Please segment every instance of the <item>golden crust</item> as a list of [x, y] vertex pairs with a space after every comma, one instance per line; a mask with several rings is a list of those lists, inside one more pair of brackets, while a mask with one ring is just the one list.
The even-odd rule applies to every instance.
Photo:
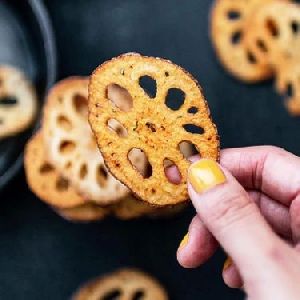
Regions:
[[84, 198], [78, 194], [68, 181], [59, 175], [54, 166], [49, 163], [46, 157], [44, 149], [42, 132], [40, 131], [29, 141], [25, 149], [24, 166], [28, 184], [32, 191], [42, 200], [48, 204], [57, 208], [70, 208], [85, 203]]
[[300, 60], [298, 59], [296, 60], [290, 60], [278, 65], [277, 69], [276, 86], [277, 91], [285, 97], [285, 105], [289, 113], [293, 116], [300, 116], [300, 84], [299, 80], [300, 76]]
[[[248, 32], [251, 27], [251, 20], [254, 12], [260, 9], [260, 7], [266, 3], [272, 2], [274, 0], [250, 0], [246, 1], [242, 0], [216, 0], [213, 7], [211, 17], [211, 38], [216, 52], [221, 62], [231, 74], [240, 79], [249, 83], [256, 82], [270, 78], [273, 74], [273, 71], [269, 64], [264, 60], [259, 59], [248, 47], [246, 43]], [[231, 18], [227, 14], [231, 12], [238, 13], [239, 17]]]
[[[126, 185], [140, 198], [154, 205], [173, 205], [187, 200], [188, 196], [187, 189], [187, 172], [190, 162], [186, 160], [179, 150], [179, 142], [188, 141], [194, 144], [202, 157], [218, 160], [219, 154], [219, 140], [216, 127], [211, 120], [208, 107], [197, 81], [188, 73], [178, 66], [164, 59], [143, 56], [135, 54], [127, 54], [113, 59], [103, 64], [96, 69], [90, 79], [89, 92], [89, 121], [106, 164], [115, 177]], [[107, 86], [113, 83], [118, 84], [129, 92], [133, 101], [133, 108], [129, 111], [125, 112], [112, 104], [107, 97]], [[152, 168], [152, 176], [145, 178], [134, 168], [128, 158], [128, 153], [133, 148], [141, 149], [147, 156]], [[170, 88], [179, 88], [185, 93], [185, 101], [178, 111], [173, 111], [165, 105], [165, 98]], [[177, 166], [182, 176], [181, 183], [175, 185], [167, 180], [164, 170], [164, 159], [172, 160]], [[139, 84], [139, 78], [146, 75], [156, 79], [157, 91], [156, 98], [151, 100]], [[125, 127], [128, 133], [128, 137], [120, 137], [108, 129], [107, 122], [111, 119], [115, 119]], [[184, 124], [191, 124], [203, 128], [204, 134], [193, 134], [182, 129]], [[196, 107], [198, 111], [194, 114], [186, 112], [192, 107]]]
[[109, 205], [119, 202], [119, 200], [129, 194], [129, 190], [111, 175], [106, 168], [102, 157], [97, 148], [96, 142], [88, 123], [87, 114], [88, 79], [83, 77], [72, 77], [61, 81], [52, 88], [48, 95], [44, 111], [43, 129], [45, 133], [45, 143], [48, 150], [48, 155], [49, 159], [63, 176], [69, 179], [81, 195], [100, 205]]
[[102, 220], [107, 216], [108, 216], [110, 212], [110, 208], [108, 207], [102, 207], [98, 205], [91, 203], [85, 203], [85, 204], [71, 208], [67, 208], [61, 209], [63, 208], [54, 208], [57, 214], [58, 214], [65, 219], [72, 222], [78, 223], [82, 223], [93, 222]]
[[118, 271], [91, 281], [83, 285], [72, 297], [73, 300], [94, 300], [103, 299], [113, 293], [118, 293], [119, 298], [123, 300], [131, 300], [138, 296], [136, 295], [141, 295], [144, 300], [167, 300], [168, 298], [167, 293], [158, 281], [141, 271], [134, 269], [123, 269]]
[[290, 3], [280, 0], [274, 0], [263, 5], [262, 5], [260, 9], [255, 12], [251, 20], [251, 26], [249, 26], [245, 42], [248, 47], [255, 55], [259, 61], [264, 61], [276, 69], [278, 64], [282, 64], [282, 60], [287, 60], [291, 59], [295, 56], [298, 56], [300, 45], [298, 34], [293, 31], [292, 24], [295, 23], [296, 25], [300, 23], [300, 4]]
[[[37, 98], [35, 90], [33, 86], [21, 71], [11, 66], [0, 66], [0, 139], [9, 136], [16, 134], [26, 129], [33, 121], [36, 115], [37, 109]], [[1, 100], [8, 97], [17, 100], [16, 104], [8, 105], [1, 104]]]

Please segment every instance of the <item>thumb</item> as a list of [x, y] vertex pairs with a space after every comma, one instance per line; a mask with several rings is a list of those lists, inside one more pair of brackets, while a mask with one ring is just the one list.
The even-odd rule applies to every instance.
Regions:
[[225, 250], [232, 258], [237, 265], [242, 275], [247, 277], [245, 273], [252, 273], [261, 269], [263, 264], [267, 262], [269, 255], [274, 248], [279, 246], [280, 242], [260, 213], [255, 203], [251, 201], [246, 191], [228, 171], [220, 166], [214, 161], [206, 159], [201, 159], [190, 167], [188, 175], [189, 184], [188, 185], [190, 197], [197, 212], [204, 223]]

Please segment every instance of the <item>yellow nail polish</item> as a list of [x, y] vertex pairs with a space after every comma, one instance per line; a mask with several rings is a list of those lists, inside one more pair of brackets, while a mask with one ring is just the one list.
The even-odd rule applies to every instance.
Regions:
[[225, 262], [223, 267], [223, 271], [229, 268], [232, 264], [233, 263], [231, 258], [229, 257], [228, 257]]
[[192, 165], [189, 170], [188, 175], [189, 180], [196, 192], [201, 193], [217, 185], [225, 182], [226, 178], [223, 172], [215, 161], [207, 159], [202, 159]]
[[188, 244], [189, 238], [189, 234], [187, 233], [182, 240], [180, 244], [179, 248], [183, 248]]

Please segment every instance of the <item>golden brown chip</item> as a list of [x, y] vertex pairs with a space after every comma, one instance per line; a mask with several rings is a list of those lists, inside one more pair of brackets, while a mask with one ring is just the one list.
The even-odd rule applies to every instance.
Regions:
[[251, 26], [249, 26], [245, 42], [248, 47], [252, 51], [259, 61], [264, 61], [276, 68], [277, 64], [282, 64], [282, 59], [289, 60], [298, 55], [300, 48], [299, 34], [300, 32], [300, 4], [291, 3], [280, 0], [273, 0], [273, 1], [261, 6], [253, 15], [251, 22]]
[[110, 299], [131, 300], [135, 299], [152, 300], [167, 300], [168, 298], [167, 294], [162, 286], [155, 279], [144, 273], [135, 269], [123, 269], [121, 270], [91, 281], [81, 287], [72, 298], [74, 300], [91, 300]]
[[43, 141], [43, 134], [40, 130], [28, 143], [25, 150], [24, 164], [26, 176], [28, 184], [32, 191], [43, 201], [53, 206], [61, 208], [68, 208], [83, 204], [85, 202], [83, 197], [78, 194], [73, 188], [68, 180], [59, 175], [54, 166], [47, 161]]
[[300, 116], [300, 80], [299, 82], [300, 74], [300, 54], [297, 58], [299, 59], [286, 61], [278, 66], [277, 71], [276, 85], [277, 91], [285, 97], [285, 104], [289, 112], [293, 116]]
[[[190, 163], [180, 151], [179, 145], [184, 141], [192, 143], [203, 158], [219, 159], [219, 140], [216, 128], [211, 119], [208, 107], [200, 88], [195, 79], [183, 69], [167, 60], [133, 54], [127, 54], [111, 60], [98, 67], [91, 77], [89, 88], [89, 121], [96, 137], [99, 148], [111, 172], [140, 198], [154, 205], [172, 205], [187, 200], [187, 173]], [[124, 110], [108, 97], [108, 87], [116, 84], [127, 91], [131, 95], [132, 103], [129, 110]], [[134, 148], [143, 151], [149, 163], [149, 173], [141, 174], [137, 169], [135, 164], [131, 162], [129, 155]], [[165, 176], [165, 166], [176, 165], [181, 176], [180, 182], [172, 183]], [[110, 129], [109, 124], [110, 120], [115, 120], [125, 128], [127, 132], [125, 137]], [[174, 109], [169, 107], [167, 102], [170, 95], [181, 95], [182, 105]]]
[[136, 218], [147, 215], [159, 209], [155, 207], [154, 207], [147, 203], [143, 201], [136, 199], [133, 195], [129, 195], [123, 199], [112, 208], [113, 214], [118, 218], [122, 220], [127, 220]]
[[57, 214], [58, 214], [65, 219], [72, 222], [79, 223], [85, 223], [103, 220], [106, 216], [108, 216], [110, 212], [110, 208], [108, 207], [102, 207], [98, 205], [91, 203], [86, 203], [84, 204], [76, 207], [70, 208], [58, 209], [54, 208]]
[[36, 93], [32, 85], [21, 71], [11, 66], [0, 66], [0, 139], [20, 132], [26, 129], [33, 121], [37, 110], [37, 100]]
[[161, 208], [157, 208], [157, 209], [153, 211], [148, 213], [147, 216], [153, 219], [158, 219], [165, 218], [163, 219], [170, 218], [176, 216], [184, 211], [188, 206], [188, 204], [186, 203], [181, 203], [176, 205], [163, 207]]
[[[109, 173], [105, 165], [102, 157], [97, 148], [96, 142], [87, 120], [87, 114], [88, 78], [73, 77], [64, 80], [56, 84], [52, 89], [48, 95], [45, 110], [43, 128], [45, 135], [45, 143], [48, 150], [49, 160], [55, 165], [57, 169], [64, 177], [69, 179], [77, 190], [87, 198], [101, 205], [109, 205], [117, 202], [122, 198], [129, 194], [129, 190]], [[133, 153], [133, 160], [138, 160], [137, 164], [144, 167], [145, 163], [139, 150]], [[120, 135], [124, 135], [124, 129], [117, 123], [112, 121], [109, 125], [112, 129], [116, 130]], [[117, 98], [118, 92], [112, 87], [113, 98]]]
[[251, 20], [254, 12], [260, 9], [261, 6], [266, 3], [272, 2], [274, 0], [216, 0], [213, 9], [211, 17], [211, 36], [214, 47], [219, 58], [228, 71], [238, 78], [248, 82], [255, 82], [267, 79], [271, 77], [273, 72], [269, 65], [268, 61], [260, 60], [249, 48], [245, 42], [251, 25]]

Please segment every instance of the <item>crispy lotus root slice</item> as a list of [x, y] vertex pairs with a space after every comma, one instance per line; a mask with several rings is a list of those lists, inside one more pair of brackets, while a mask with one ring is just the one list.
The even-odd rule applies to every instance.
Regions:
[[91, 281], [81, 287], [72, 298], [74, 300], [104, 300], [108, 299], [129, 300], [136, 300], [140, 299], [147, 300], [167, 300], [168, 298], [167, 293], [157, 280], [142, 272], [135, 269], [123, 269], [121, 270]]
[[13, 67], [7, 66], [0, 66], [0, 139], [9, 136], [16, 134], [26, 129], [33, 121], [37, 110], [37, 100], [36, 93], [32, 85], [22, 72]]
[[32, 191], [42, 200], [48, 204], [57, 208], [70, 208], [85, 203], [84, 199], [76, 191], [71, 185], [69, 181], [59, 175], [54, 166], [48, 162], [45, 153], [43, 136], [42, 131], [33, 136], [26, 146], [25, 153], [24, 163], [26, 176], [28, 184]]
[[112, 210], [114, 215], [118, 218], [122, 220], [128, 220], [137, 218], [146, 215], [150, 214], [155, 211], [160, 209], [152, 206], [146, 202], [136, 199], [133, 195], [129, 195], [123, 199], [118, 203], [114, 206]]
[[256, 82], [270, 78], [273, 72], [269, 65], [266, 61], [260, 59], [248, 48], [246, 43], [248, 32], [250, 28], [252, 16], [255, 11], [259, 10], [261, 6], [273, 0], [216, 0], [213, 9], [211, 19], [211, 36], [214, 47], [219, 58], [222, 63], [228, 70], [231, 73], [238, 78], [247, 82]]
[[282, 64], [282, 59], [289, 60], [298, 55], [300, 48], [299, 36], [300, 32], [300, 5], [293, 3], [288, 3], [279, 0], [275, 0], [263, 6], [253, 14], [251, 25], [248, 30], [246, 41], [245, 41], [248, 47], [260, 61], [266, 61], [275, 68], [278, 64]]
[[99, 221], [103, 220], [106, 216], [108, 216], [110, 212], [110, 208], [108, 207], [102, 207], [98, 205], [91, 203], [85, 203], [85, 204], [78, 206], [70, 208], [54, 208], [54, 209], [58, 215], [59, 215], [68, 221], [76, 223], [86, 223]]
[[113, 206], [112, 211], [114, 216], [122, 220], [129, 220], [145, 216], [153, 218], [166, 218], [174, 216], [183, 211], [187, 207], [186, 203], [174, 205], [169, 207], [168, 206], [164, 207], [159, 207], [153, 206], [145, 202], [135, 198], [132, 194], [121, 200], [120, 202]]
[[[167, 60], [133, 54], [126, 54], [105, 63], [96, 69], [91, 78], [89, 88], [89, 121], [97, 139], [98, 145], [108, 167], [115, 176], [126, 185], [140, 198], [154, 205], [173, 205], [187, 200], [187, 173], [190, 163], [181, 152], [179, 145], [184, 141], [193, 144], [202, 157], [217, 160], [219, 155], [219, 140], [216, 127], [211, 120], [209, 110], [200, 88], [194, 78], [183, 69]], [[109, 98], [108, 89], [112, 85], [117, 85], [127, 91], [131, 96], [132, 104], [129, 110], [124, 110]], [[148, 173], [144, 175], [139, 172], [129, 156], [133, 149], [139, 149], [143, 152], [149, 163]], [[165, 174], [165, 166], [176, 165], [181, 175], [180, 182], [169, 182]], [[127, 134], [123, 137], [110, 129], [109, 124], [110, 120], [115, 120], [126, 129]], [[167, 101], [174, 91], [182, 96], [182, 102], [180, 107], [169, 107]], [[143, 87], [143, 80], [148, 80], [148, 86]], [[156, 86], [155, 90], [151, 92], [151, 87]], [[197, 133], [191, 133], [195, 129]]]
[[285, 97], [285, 104], [289, 112], [293, 116], [300, 116], [300, 61], [300, 57], [296, 60], [291, 60], [281, 65], [277, 70], [277, 74], [276, 85], [277, 91]]
[[[49, 155], [49, 159], [57, 168], [62, 175], [70, 180], [75, 188], [83, 195], [87, 198], [101, 205], [106, 205], [116, 203], [122, 198], [129, 194], [129, 190], [109, 173], [105, 165], [102, 157], [97, 148], [96, 142], [88, 123], [87, 114], [88, 109], [87, 105], [88, 85], [88, 80], [85, 78], [70, 78], [60, 82], [53, 87], [48, 96], [47, 103], [45, 108], [44, 123], [45, 140]], [[143, 157], [141, 151], [135, 151], [132, 155], [132, 159], [142, 168], [146, 165]], [[112, 121], [109, 125], [121, 135], [125, 134], [124, 129], [117, 123]], [[114, 96], [119, 94], [114, 90]]]

